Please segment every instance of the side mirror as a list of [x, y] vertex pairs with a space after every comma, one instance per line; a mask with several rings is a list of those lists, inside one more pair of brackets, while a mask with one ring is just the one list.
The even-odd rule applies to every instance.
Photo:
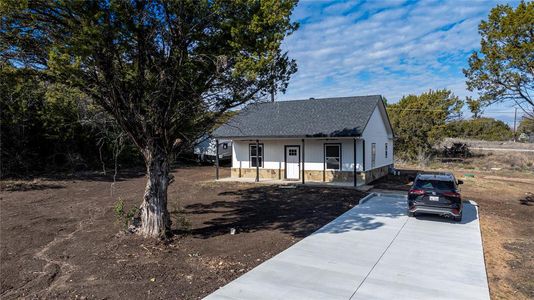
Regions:
[[458, 180], [457, 183], [459, 185], [463, 184], [464, 182], [462, 180]]

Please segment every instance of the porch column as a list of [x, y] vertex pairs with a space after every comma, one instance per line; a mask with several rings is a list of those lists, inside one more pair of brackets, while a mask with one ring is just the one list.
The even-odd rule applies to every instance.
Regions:
[[354, 146], [353, 153], [354, 157], [353, 172], [353, 179], [354, 187], [357, 187], [357, 140], [358, 139], [354, 138], [353, 143], [353, 148]]
[[217, 139], [215, 140], [216, 144], [216, 157], [215, 161], [216, 165], [216, 180], [220, 179], [219, 178], [219, 140]]
[[[259, 150], [259, 140], [256, 140], [256, 177], [255, 181], [258, 182], [259, 182]], [[262, 154], [263, 156], [263, 153]]]
[[362, 139], [362, 165], [363, 165], [362, 167], [362, 171], [365, 172], [366, 168], [366, 163], [365, 158], [366, 154], [365, 147], [365, 141], [366, 140]]
[[305, 141], [306, 140], [302, 139], [302, 184], [305, 184]]

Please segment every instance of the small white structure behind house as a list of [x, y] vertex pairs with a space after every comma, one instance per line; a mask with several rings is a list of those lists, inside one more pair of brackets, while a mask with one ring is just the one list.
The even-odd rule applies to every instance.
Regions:
[[232, 140], [222, 140], [218, 141], [218, 145], [216, 140], [208, 136], [204, 136], [198, 140], [194, 147], [193, 151], [199, 162], [208, 162], [212, 163], [216, 161], [216, 157], [217, 153], [216, 148], [218, 147], [219, 151], [218, 150], [219, 160], [222, 161], [228, 161], [232, 159]]
[[357, 185], [368, 183], [386, 174], [393, 165], [393, 133], [381, 95], [353, 97], [301, 100], [255, 104], [240, 113], [212, 134], [217, 139], [229, 139], [233, 140], [231, 177], [244, 177], [263, 179], [294, 180], [320, 182], [340, 182]]

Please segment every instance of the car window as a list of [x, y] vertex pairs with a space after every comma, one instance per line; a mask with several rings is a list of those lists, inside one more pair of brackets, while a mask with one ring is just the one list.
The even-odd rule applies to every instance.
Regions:
[[415, 184], [415, 188], [420, 189], [427, 189], [446, 190], [453, 190], [455, 189], [453, 181], [432, 180], [424, 180], [418, 179]]

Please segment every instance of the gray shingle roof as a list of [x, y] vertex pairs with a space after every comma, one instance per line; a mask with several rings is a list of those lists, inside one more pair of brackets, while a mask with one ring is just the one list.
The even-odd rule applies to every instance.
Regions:
[[380, 95], [364, 96], [285, 101], [252, 104], [213, 132], [213, 136], [219, 138], [274, 137], [349, 137], [361, 135], [377, 103], [382, 99]]

